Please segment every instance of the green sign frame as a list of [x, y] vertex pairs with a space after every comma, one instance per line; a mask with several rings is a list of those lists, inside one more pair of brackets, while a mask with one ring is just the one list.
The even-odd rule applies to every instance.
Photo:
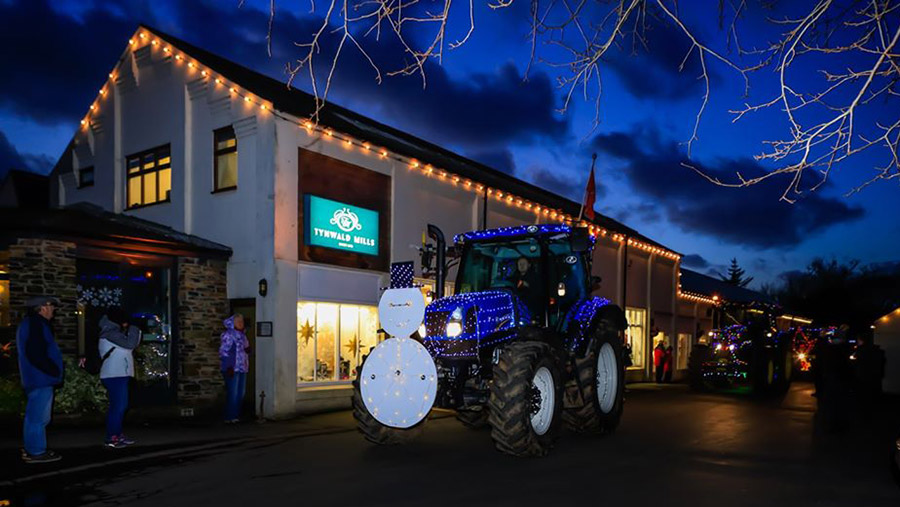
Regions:
[[379, 252], [379, 212], [313, 195], [307, 193], [304, 197], [305, 225], [304, 232], [305, 244], [312, 246], [316, 246], [365, 255], [377, 256]]

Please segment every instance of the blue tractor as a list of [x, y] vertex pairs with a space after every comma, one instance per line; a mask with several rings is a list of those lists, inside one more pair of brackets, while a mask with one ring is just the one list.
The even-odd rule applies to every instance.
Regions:
[[[617, 426], [622, 415], [624, 383], [623, 333], [626, 327], [624, 312], [608, 300], [590, 295], [600, 281], [590, 273], [594, 240], [585, 229], [559, 225], [532, 225], [469, 232], [456, 236], [453, 250], [459, 259], [454, 295], [435, 299], [425, 308], [424, 321], [412, 338], [422, 344], [434, 362], [438, 378], [434, 407], [455, 410], [460, 421], [471, 427], [489, 426], [497, 450], [514, 456], [539, 456], [548, 453], [562, 423], [573, 431], [600, 434], [611, 433]], [[369, 441], [380, 444], [401, 443], [417, 433], [426, 420], [406, 429], [380, 423], [366, 408], [357, 380], [354, 395], [354, 414], [360, 430]], [[436, 294], [442, 294], [445, 269], [443, 236], [437, 228], [429, 225], [429, 235], [436, 240]]]

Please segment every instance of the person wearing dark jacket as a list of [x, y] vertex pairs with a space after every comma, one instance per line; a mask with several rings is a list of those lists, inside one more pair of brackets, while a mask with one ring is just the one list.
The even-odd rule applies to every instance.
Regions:
[[124, 435], [123, 428], [124, 417], [128, 407], [128, 395], [129, 383], [134, 374], [133, 352], [141, 341], [141, 331], [135, 326], [129, 325], [125, 312], [112, 308], [99, 322], [100, 331], [98, 349], [101, 360], [100, 379], [108, 393], [109, 405], [107, 417], [105, 447], [120, 448], [136, 443]]
[[54, 462], [62, 458], [59, 454], [47, 449], [46, 428], [51, 419], [54, 391], [54, 387], [62, 383], [64, 373], [61, 353], [55, 341], [50, 322], [59, 303], [55, 297], [41, 296], [27, 299], [28, 315], [17, 328], [16, 341], [21, 381], [27, 400], [23, 426], [24, 449], [22, 455], [24, 461], [29, 464]]

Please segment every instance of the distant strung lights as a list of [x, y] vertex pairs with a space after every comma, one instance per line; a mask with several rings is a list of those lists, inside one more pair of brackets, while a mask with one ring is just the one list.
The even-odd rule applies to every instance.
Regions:
[[[263, 112], [270, 112], [282, 119], [295, 123], [309, 134], [318, 133], [325, 139], [335, 139], [342, 143], [346, 149], [360, 148], [363, 153], [371, 153], [382, 159], [391, 159], [406, 165], [410, 171], [417, 170], [427, 177], [432, 177], [458, 187], [491, 197], [509, 206], [533, 212], [537, 216], [543, 216], [573, 226], [581, 226], [587, 228], [592, 236], [607, 237], [616, 242], [622, 243], [627, 241], [629, 246], [674, 260], [680, 259], [680, 255], [666, 249], [613, 232], [584, 220], [580, 220], [559, 210], [553, 209], [517, 196], [489, 187], [456, 174], [435, 168], [429, 164], [423, 164], [415, 159], [377, 147], [342, 133], [335, 133], [332, 128], [322, 126], [310, 119], [297, 120], [277, 112], [269, 105], [244, 92], [233, 83], [229, 84], [227, 79], [209, 68], [205, 68], [185, 54], [178, 52], [161, 39], [153, 37], [147, 32], [142, 32], [129, 40], [129, 46], [134, 47], [139, 41], [149, 41], [150, 49], [159, 48], [178, 64], [186, 62], [190, 72], [199, 72], [203, 78], [211, 78], [215, 86], [227, 86], [230, 94], [240, 97], [250, 107], [257, 107]], [[90, 125], [92, 117], [97, 115], [100, 109], [100, 101], [109, 94], [105, 85], [100, 91], [99, 96], [80, 124], [85, 128]], [[109, 76], [111, 81], [115, 81], [115, 72], [111, 72]]]
[[704, 303], [712, 305], [718, 304], [719, 300], [718, 296], [714, 296], [710, 297], [705, 295], [700, 294], [682, 290], [681, 290], [679, 286], [678, 294], [679, 298], [694, 302]]

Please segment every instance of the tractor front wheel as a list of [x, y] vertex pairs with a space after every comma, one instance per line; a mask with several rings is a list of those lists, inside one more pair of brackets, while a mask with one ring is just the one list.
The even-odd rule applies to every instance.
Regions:
[[501, 350], [498, 363], [494, 366], [488, 406], [489, 412], [488, 421], [492, 429], [491, 435], [497, 449], [504, 453], [516, 456], [541, 456], [549, 452], [555, 439], [562, 399], [560, 385], [560, 375], [549, 345], [541, 342], [523, 341], [509, 344]]
[[379, 422], [370, 414], [363, 401], [358, 378], [353, 383], [352, 412], [357, 424], [357, 428], [369, 442], [381, 445], [395, 445], [405, 443], [417, 437], [421, 432], [427, 418], [411, 428], [403, 429], [387, 426]]

